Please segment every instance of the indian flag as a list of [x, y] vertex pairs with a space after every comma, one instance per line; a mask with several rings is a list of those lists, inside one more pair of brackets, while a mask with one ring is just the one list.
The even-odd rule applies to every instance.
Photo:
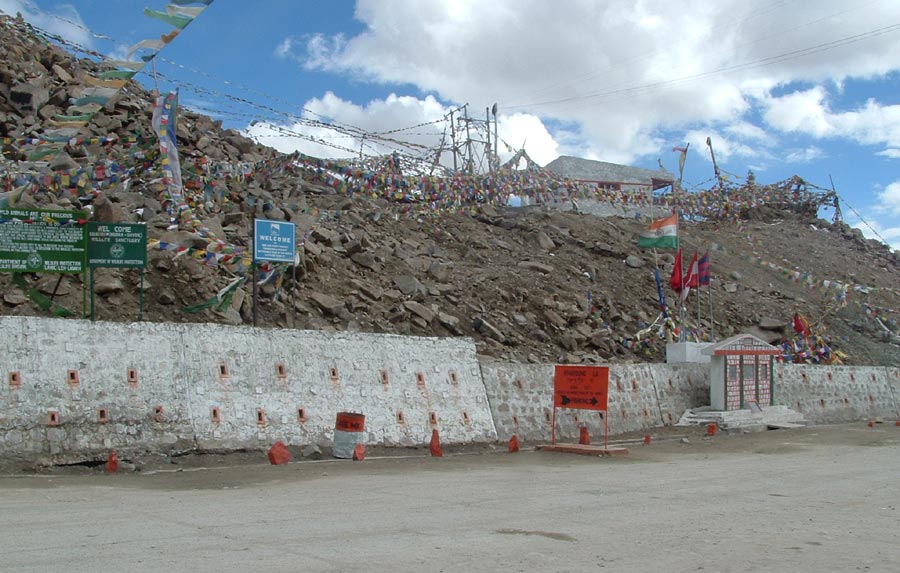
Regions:
[[642, 232], [639, 237], [638, 246], [645, 248], [678, 248], [677, 226], [678, 222], [676, 213], [664, 218], [652, 221], [648, 229]]

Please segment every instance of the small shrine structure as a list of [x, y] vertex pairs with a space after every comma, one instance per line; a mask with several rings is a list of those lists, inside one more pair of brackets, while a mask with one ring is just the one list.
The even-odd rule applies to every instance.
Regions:
[[702, 353], [711, 357], [710, 366], [710, 410], [731, 411], [744, 409], [759, 410], [759, 408], [774, 405], [775, 394], [773, 365], [775, 357], [780, 354], [780, 349], [751, 334], [741, 334], [703, 348]]

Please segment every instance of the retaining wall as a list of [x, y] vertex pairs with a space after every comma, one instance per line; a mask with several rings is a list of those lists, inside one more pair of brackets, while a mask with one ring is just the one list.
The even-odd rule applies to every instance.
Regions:
[[[685, 409], [709, 404], [708, 366], [702, 365], [635, 364], [631, 365], [611, 365], [610, 370], [608, 405], [609, 435], [675, 424]], [[535, 365], [497, 362], [481, 360], [481, 369], [499, 439], [504, 441], [516, 433], [520, 439], [531, 442], [549, 441], [551, 437], [554, 364]], [[587, 427], [595, 444], [603, 434], [605, 421], [596, 411], [557, 409], [556, 434], [558, 439], [568, 441], [577, 440], [582, 424]]]
[[0, 373], [8, 379], [0, 387], [0, 450], [8, 455], [74, 457], [120, 448], [173, 449], [199, 446], [208, 449], [265, 448], [278, 439], [290, 445], [332, 444], [336, 412], [353, 411], [366, 414], [365, 442], [372, 445], [415, 445], [427, 442], [434, 427], [448, 443], [493, 441], [497, 438], [472, 339], [407, 337], [387, 335], [242, 328], [218, 325], [111, 323], [37, 318], [7, 317], [0, 319]]
[[[333, 333], [208, 325], [136, 323], [130, 324], [2, 316], [0, 326], [0, 396], [0, 455], [23, 457], [53, 456], [54, 461], [78, 461], [110, 450], [264, 449], [278, 439], [290, 445], [331, 445], [338, 411], [356, 411], [366, 415], [365, 442], [371, 445], [404, 446], [425, 444], [436, 427], [445, 443], [506, 441], [514, 433], [529, 443], [550, 440], [554, 366], [504, 363], [478, 359], [471, 339], [429, 338], [376, 334]], [[776, 368], [775, 402], [798, 410], [812, 423], [846, 422], [876, 418], [900, 419], [900, 368], [810, 366], [778, 364]], [[608, 422], [610, 435], [674, 424], [686, 409], [709, 405], [709, 365], [694, 364], [611, 365]], [[557, 436], [564, 441], [577, 440], [581, 426], [586, 424], [595, 442], [603, 435], [604, 421], [597, 412], [562, 409], [557, 410]]]
[[815, 366], [775, 364], [775, 403], [785, 405], [803, 414], [807, 421], [815, 423], [832, 423], [847, 422], [877, 418], [900, 419], [900, 368], [831, 366]]

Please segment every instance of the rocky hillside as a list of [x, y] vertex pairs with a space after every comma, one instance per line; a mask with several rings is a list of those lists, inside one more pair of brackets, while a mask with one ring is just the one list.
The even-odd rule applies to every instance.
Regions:
[[[242, 276], [251, 277], [246, 254], [254, 216], [294, 222], [303, 248], [299, 266], [262, 269], [257, 324], [266, 327], [383, 332], [425, 336], [472, 336], [481, 354], [514, 360], [584, 362], [663, 361], [664, 342], [651, 327], [659, 313], [653, 269], [657, 262], [666, 283], [674, 257], [638, 250], [635, 237], [647, 222], [591, 216], [542, 207], [508, 208], [485, 199], [453, 208], [380, 191], [390, 181], [372, 180], [366, 192], [340, 186], [335, 167], [280, 155], [201, 115], [180, 111], [177, 133], [188, 202], [179, 213], [165, 198], [157, 146], [150, 123], [152, 96], [132, 82], [93, 119], [86, 135], [41, 158], [34, 140], [78, 97], [97, 63], [76, 58], [5, 19], [0, 31], [0, 134], [4, 139], [1, 173], [7, 181], [4, 197], [12, 204], [46, 208], [87, 208], [97, 221], [146, 222], [152, 244], [145, 276], [144, 321], [253, 323], [251, 288], [247, 281], [206, 309], [197, 308]], [[794, 337], [790, 325], [794, 311], [803, 314], [846, 363], [900, 366], [897, 321], [900, 317], [900, 257], [843, 224], [834, 225], [781, 205], [743, 210], [737, 219], [682, 223], [680, 230], [687, 259], [697, 250], [712, 253], [712, 286], [702, 291], [699, 321], [695, 295], [687, 300], [690, 330], [698, 337], [724, 337], [747, 330], [772, 341]], [[0, 314], [17, 315], [83, 314], [85, 284], [82, 276], [0, 274]], [[139, 318], [139, 272], [98, 269], [94, 289], [97, 320], [130, 321]]]

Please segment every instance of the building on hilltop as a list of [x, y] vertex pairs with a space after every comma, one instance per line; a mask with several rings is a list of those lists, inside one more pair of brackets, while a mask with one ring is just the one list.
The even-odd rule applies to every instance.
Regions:
[[580, 182], [594, 184], [604, 189], [623, 191], [633, 190], [638, 191], [653, 191], [674, 185], [675, 177], [672, 173], [662, 170], [652, 170], [600, 161], [585, 159], [569, 156], [561, 156], [546, 165], [545, 169], [564, 177]]
[[659, 189], [673, 188], [675, 184], [675, 175], [663, 169], [653, 170], [569, 156], [561, 156], [546, 165], [544, 169], [562, 177], [608, 192], [618, 192], [634, 195], [633, 201], [611, 203], [589, 200], [579, 201], [577, 205], [561, 204], [560, 208], [566, 209], [572, 206], [582, 212], [600, 216], [624, 216], [629, 217], [653, 214], [651, 205], [653, 192]]

